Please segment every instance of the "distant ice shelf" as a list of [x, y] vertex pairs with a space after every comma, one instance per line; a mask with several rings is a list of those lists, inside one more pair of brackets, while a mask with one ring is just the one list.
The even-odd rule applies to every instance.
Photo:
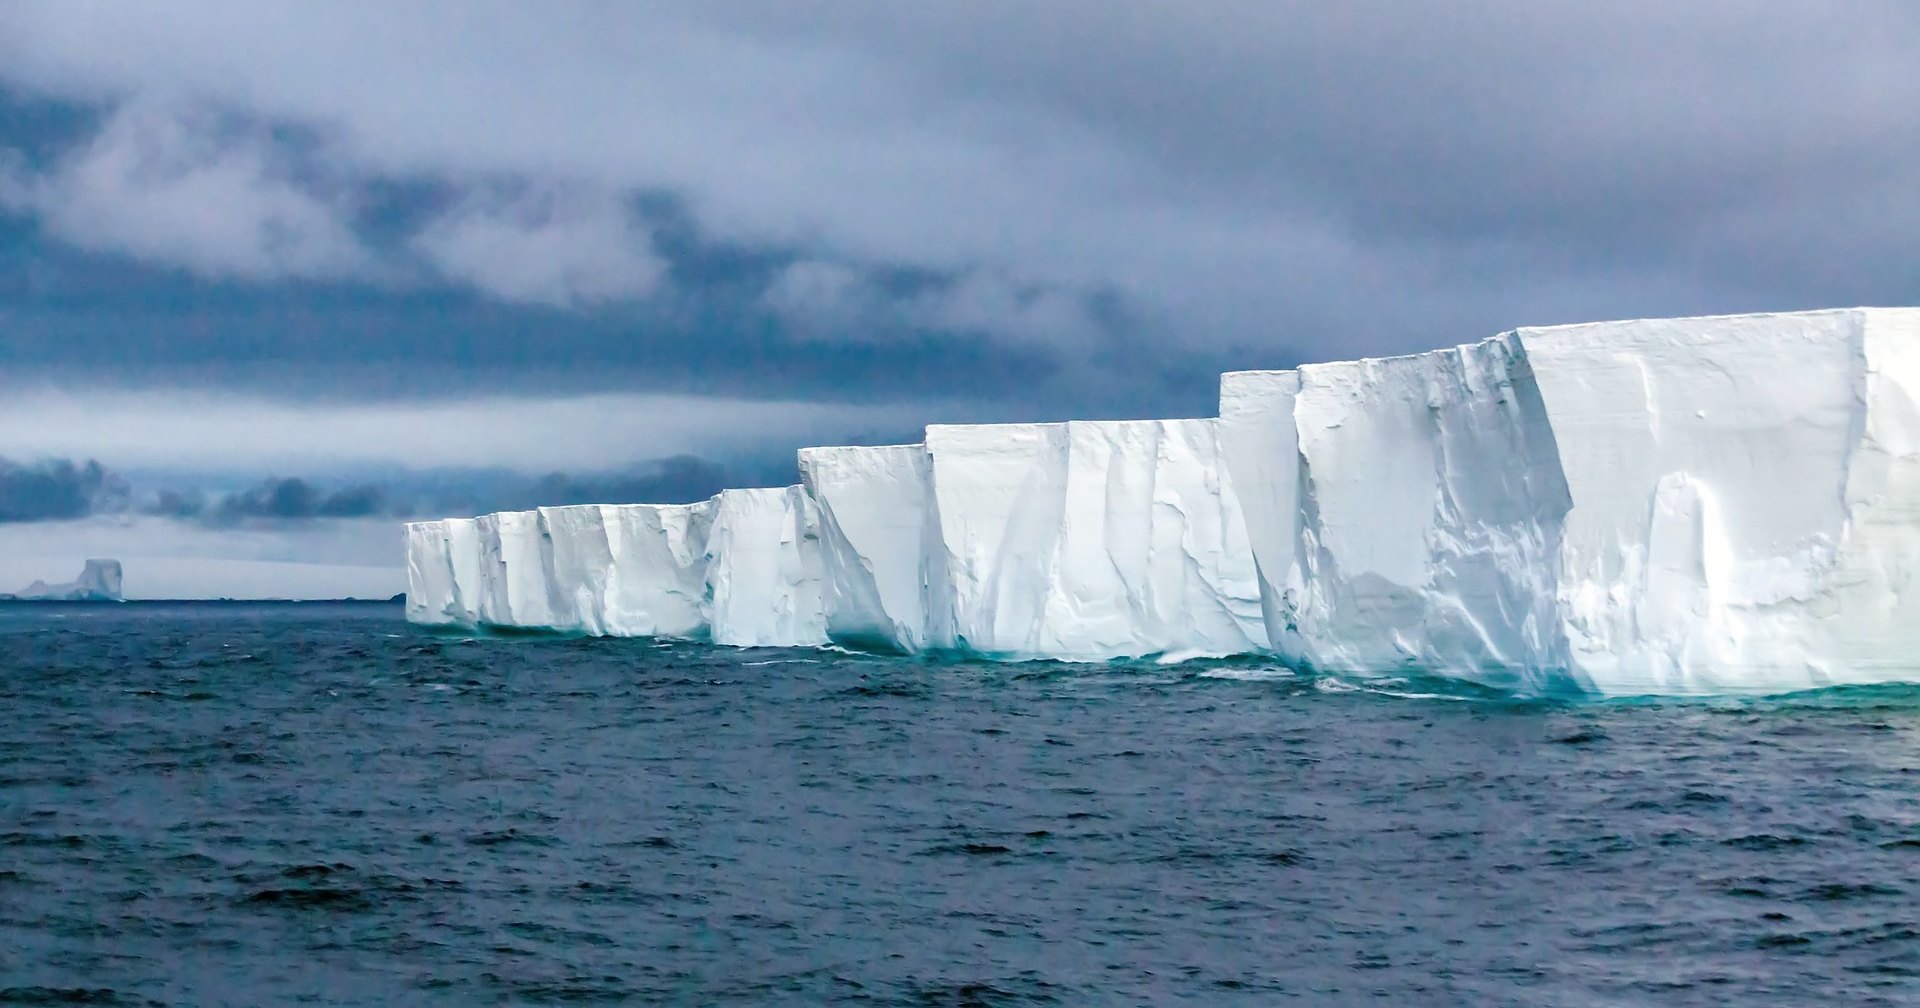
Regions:
[[412, 523], [407, 528], [408, 618], [420, 624], [703, 639], [738, 646], [818, 646], [1088, 661], [1263, 654], [1304, 670], [1357, 674], [1435, 674], [1523, 692], [1574, 690], [1610, 694], [1774, 691], [1920, 679], [1920, 309], [1853, 309], [1517, 329], [1488, 340], [1414, 355], [1222, 375], [1219, 419], [931, 426], [920, 445], [803, 448], [797, 487], [729, 491], [695, 505], [591, 505]]

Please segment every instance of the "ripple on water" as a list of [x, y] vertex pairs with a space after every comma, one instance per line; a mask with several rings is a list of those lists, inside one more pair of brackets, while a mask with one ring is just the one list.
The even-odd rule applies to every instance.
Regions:
[[957, 1005], [1202, 1004], [1910, 1004], [1920, 977], [1920, 689], [1893, 687], [1758, 698], [1588, 703], [1516, 699], [1441, 681], [1302, 676], [1268, 662], [954, 664], [840, 652], [731, 651], [686, 643], [529, 638], [471, 640], [407, 629], [391, 607], [132, 607], [0, 618], [0, 1004], [348, 1004], [597, 1003]]

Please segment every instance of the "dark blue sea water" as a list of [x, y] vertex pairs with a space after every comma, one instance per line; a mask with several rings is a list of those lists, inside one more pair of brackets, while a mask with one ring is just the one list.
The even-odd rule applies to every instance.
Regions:
[[258, 1004], [1123, 1005], [1143, 1004], [1646, 1005], [1920, 1005], [1920, 690], [1830, 692], [1768, 702], [1530, 703], [1415, 684], [1306, 681], [1259, 662], [1171, 668], [953, 665], [830, 653], [729, 650], [638, 641], [445, 639], [409, 629], [394, 606], [0, 607], [0, 1003]]

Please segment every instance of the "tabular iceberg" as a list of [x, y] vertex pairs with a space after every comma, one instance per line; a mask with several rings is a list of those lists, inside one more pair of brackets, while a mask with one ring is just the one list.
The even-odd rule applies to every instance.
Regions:
[[476, 615], [478, 624], [487, 626], [555, 628], [563, 625], [555, 616], [551, 579], [551, 541], [542, 528], [538, 511], [512, 511], [480, 516], [476, 521], [481, 550]]
[[706, 594], [708, 533], [716, 506], [712, 500], [682, 505], [612, 505], [600, 507], [612, 567], [605, 579], [599, 632], [619, 636], [703, 637], [710, 631]]
[[19, 593], [0, 593], [0, 600], [37, 601], [75, 601], [88, 602], [123, 601], [123, 570], [121, 562], [115, 559], [90, 559], [85, 561], [80, 576], [72, 582], [49, 583], [43, 580], [36, 580]]
[[547, 539], [548, 622], [540, 628], [591, 635], [689, 637], [705, 636], [708, 624], [705, 597], [707, 527], [712, 510], [711, 501], [690, 505], [578, 505], [538, 508], [542, 531]]
[[1223, 375], [1219, 419], [929, 426], [923, 445], [803, 449], [800, 487], [726, 491], [705, 504], [572, 506], [408, 525], [409, 619], [426, 624], [539, 627], [593, 634], [704, 637], [741, 647], [846, 644], [912, 653], [949, 650], [1002, 658], [1102, 659], [1270, 653], [1305, 669], [1360, 673], [1426, 672], [1513, 689], [1620, 693], [1776, 690], [1920, 678], [1920, 309], [1855, 310], [1522, 328], [1485, 341], [1414, 355]]
[[1575, 687], [1609, 693], [1781, 690], [1912, 676], [1920, 666], [1920, 604], [1912, 590], [1920, 556], [1920, 311], [1861, 310], [1522, 329], [1484, 343], [1410, 357], [1222, 376], [1224, 458], [1248, 499], [1249, 535], [1260, 569], [1267, 627], [1281, 656], [1308, 667], [1360, 671], [1418, 669], [1502, 686]]
[[1214, 420], [1163, 420], [1051, 424], [930, 426], [926, 440], [941, 550], [931, 567], [946, 577], [928, 590], [932, 644], [995, 657], [1089, 660], [1153, 656], [1168, 658], [1246, 653], [1266, 647], [1256, 574], [1236, 496], [1219, 460]]

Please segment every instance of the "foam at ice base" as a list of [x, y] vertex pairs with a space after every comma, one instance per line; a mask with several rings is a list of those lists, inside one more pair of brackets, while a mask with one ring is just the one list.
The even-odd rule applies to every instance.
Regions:
[[1219, 461], [1214, 423], [1211, 419], [1047, 424], [931, 426], [926, 430], [944, 581], [928, 592], [932, 644], [997, 657], [1096, 660], [1150, 656], [1179, 657], [1244, 653], [1265, 647], [1256, 575], [1236, 497]]

